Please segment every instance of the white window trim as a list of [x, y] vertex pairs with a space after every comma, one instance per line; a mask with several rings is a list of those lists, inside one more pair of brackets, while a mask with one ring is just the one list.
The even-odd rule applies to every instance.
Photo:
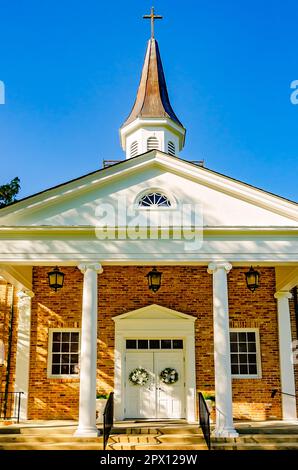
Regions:
[[232, 374], [232, 379], [261, 379], [262, 377], [261, 357], [260, 344], [260, 338], [259, 329], [257, 328], [230, 328], [230, 332], [253, 332], [255, 333], [256, 343], [256, 348], [257, 370], [257, 374]]
[[[165, 190], [161, 188], [154, 187], [152, 188], [148, 188], [139, 193], [135, 199], [134, 204], [134, 209], [141, 211], [172, 211], [177, 209], [178, 205], [176, 200], [172, 194], [167, 190]], [[162, 194], [166, 196], [170, 201], [171, 205], [170, 207], [165, 207], [161, 206], [155, 207], [149, 206], [147, 207], [138, 205], [141, 198], [148, 194], [153, 193], [153, 192], [157, 192]]]
[[53, 379], [64, 379], [77, 378], [77, 380], [80, 376], [80, 373], [76, 374], [52, 374], [52, 349], [53, 337], [53, 333], [60, 332], [79, 332], [79, 362], [80, 360], [81, 336], [81, 332], [80, 328], [49, 328], [48, 333], [48, 358], [47, 377]]

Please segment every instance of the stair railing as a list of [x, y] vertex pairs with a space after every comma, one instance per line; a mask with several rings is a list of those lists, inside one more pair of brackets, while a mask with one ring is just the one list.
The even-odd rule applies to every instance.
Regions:
[[202, 393], [200, 392], [198, 393], [199, 411], [199, 418], [200, 426], [202, 430], [206, 444], [209, 450], [211, 450], [211, 441], [210, 420], [210, 412], [208, 408], [207, 404]]
[[108, 399], [104, 410], [103, 417], [103, 450], [106, 450], [107, 443], [112, 429], [114, 424], [114, 394], [115, 393], [111, 392]]

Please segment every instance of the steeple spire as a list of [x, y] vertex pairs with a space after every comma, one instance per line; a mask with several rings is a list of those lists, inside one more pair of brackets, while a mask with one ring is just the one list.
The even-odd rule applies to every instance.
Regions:
[[[170, 102], [158, 44], [154, 36], [154, 21], [163, 17], [154, 14], [154, 9], [152, 6], [151, 15], [145, 15], [144, 18], [151, 18], [151, 37], [148, 43], [144, 64], [135, 102], [130, 114], [120, 129], [122, 147], [126, 152], [127, 158], [143, 153], [153, 148], [156, 148], [164, 152], [177, 155], [177, 151], [182, 149], [184, 145], [185, 129], [173, 110]], [[152, 146], [153, 139], [154, 137], [155, 147]], [[151, 137], [151, 144], [147, 143]]]

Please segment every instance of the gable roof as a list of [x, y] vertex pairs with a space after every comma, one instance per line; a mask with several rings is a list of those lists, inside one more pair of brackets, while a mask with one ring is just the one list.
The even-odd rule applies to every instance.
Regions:
[[297, 221], [298, 217], [297, 203], [268, 192], [206, 168], [198, 166], [192, 163], [156, 150], [153, 150], [137, 156], [117, 163], [107, 168], [103, 168], [29, 196], [0, 209], [0, 217], [8, 215], [20, 211], [29, 210], [33, 207], [40, 206], [53, 203], [65, 195], [69, 196], [78, 193], [98, 184], [106, 184], [116, 178], [124, 179], [128, 174], [137, 172], [149, 165], [155, 164], [169, 171], [171, 171], [183, 177], [189, 178], [201, 184], [220, 190], [237, 198], [243, 199], [259, 206], [293, 219]]

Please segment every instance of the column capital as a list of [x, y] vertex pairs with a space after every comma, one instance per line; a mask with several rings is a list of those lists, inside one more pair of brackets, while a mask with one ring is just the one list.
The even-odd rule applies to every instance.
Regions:
[[101, 274], [103, 271], [102, 265], [100, 263], [94, 262], [92, 263], [82, 263], [78, 265], [78, 269], [84, 274], [89, 269], [94, 271], [98, 274]]
[[35, 293], [29, 290], [22, 290], [17, 293], [17, 297], [21, 300], [28, 299], [32, 299], [34, 297]]
[[213, 262], [208, 265], [207, 273], [212, 274], [218, 270], [220, 269], [224, 269], [226, 272], [227, 274], [232, 268], [232, 264], [231, 264], [228, 262]]
[[282, 291], [277, 291], [274, 295], [275, 298], [279, 300], [280, 299], [291, 299], [292, 297], [292, 296], [291, 292], [287, 291], [284, 291], [280, 290]]

